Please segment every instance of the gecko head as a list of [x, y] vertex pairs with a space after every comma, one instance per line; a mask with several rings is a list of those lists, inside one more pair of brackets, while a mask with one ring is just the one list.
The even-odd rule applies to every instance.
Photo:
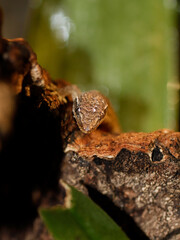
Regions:
[[81, 95], [75, 98], [73, 102], [73, 114], [77, 124], [81, 131], [85, 133], [89, 133], [96, 129], [101, 123], [104, 119], [108, 108], [108, 104], [105, 97], [99, 92], [95, 90], [93, 90], [81, 94]]

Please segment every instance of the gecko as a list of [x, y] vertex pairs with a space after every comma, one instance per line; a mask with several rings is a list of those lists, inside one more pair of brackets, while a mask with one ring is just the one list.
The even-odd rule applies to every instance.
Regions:
[[108, 126], [108, 131], [109, 129], [114, 133], [118, 133], [121, 131], [119, 123], [115, 113], [109, 100], [103, 94], [96, 90], [92, 90], [84, 92], [81, 92], [79, 88], [75, 85], [68, 85], [64, 87], [59, 89], [58, 88], [58, 93], [62, 96], [60, 97], [65, 97], [69, 95], [72, 97], [73, 103], [72, 109], [73, 115], [79, 128], [82, 132], [86, 134], [90, 133], [96, 129], [104, 121], [104, 125]]
[[[110, 102], [103, 94], [96, 90], [92, 90], [84, 92], [81, 92], [79, 88], [76, 85], [65, 83], [65, 86], [61, 85], [61, 82], [52, 81], [45, 69], [44, 69], [38, 64], [36, 56], [29, 44], [22, 38], [17, 38], [19, 39], [7, 40], [12, 44], [17, 44], [19, 48], [24, 47], [28, 53], [29, 61], [29, 72], [31, 81], [27, 80], [23, 86], [24, 87], [25, 95], [29, 97], [36, 91], [33, 86], [35, 86], [43, 91], [42, 95], [39, 99], [39, 107], [42, 103], [41, 100], [44, 99], [47, 103], [50, 108], [56, 108], [57, 106], [55, 102], [58, 101], [60, 105], [67, 102], [65, 98], [70, 96], [73, 103], [72, 110], [73, 115], [76, 122], [81, 132], [88, 134], [95, 130], [103, 121], [103, 126], [107, 127], [106, 131], [110, 131], [113, 133], [120, 133], [121, 129], [116, 115]], [[20, 92], [22, 87], [17, 88], [17, 93]], [[26, 73], [23, 73], [22, 76], [23, 78]], [[22, 81], [19, 82], [22, 83]]]
[[[75, 121], [82, 133], [88, 134], [95, 130], [103, 122], [103, 126], [113, 133], [120, 133], [121, 131], [120, 125], [114, 110], [109, 100], [103, 94], [96, 90], [92, 90], [83, 92], [75, 85], [62, 81], [64, 80], [51, 81], [46, 71], [38, 64], [36, 59], [32, 50], [31, 51], [30, 58], [32, 59], [31, 64], [30, 74], [33, 85], [42, 89], [44, 93], [43, 96], [44, 100], [48, 103], [49, 107], [52, 108], [51, 103], [52, 105], [55, 99], [59, 101], [60, 105], [66, 103], [69, 101], [73, 101], [72, 111]], [[30, 97], [32, 86], [25, 86], [26, 95]], [[53, 108], [57, 108], [56, 103]], [[66, 99], [68, 96], [68, 101]]]

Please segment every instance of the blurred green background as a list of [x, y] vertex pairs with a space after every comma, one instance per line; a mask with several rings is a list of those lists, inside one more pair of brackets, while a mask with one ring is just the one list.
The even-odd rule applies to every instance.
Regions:
[[[178, 61], [179, 52], [178, 39], [178, 25], [177, 21], [178, 9], [178, 3], [174, 0], [148, 0], [144, 1], [106, 0], [33, 0], [22, 2], [27, 3], [24, 8], [26, 23], [25, 31], [21, 33], [30, 43], [37, 54], [39, 63], [48, 70], [51, 76], [55, 79], [59, 78], [64, 79], [79, 86], [81, 90], [98, 89], [110, 99], [118, 115], [123, 131], [151, 131], [164, 128], [178, 129], [178, 108], [179, 104]], [[17, 0], [16, 4], [23, 1]]]

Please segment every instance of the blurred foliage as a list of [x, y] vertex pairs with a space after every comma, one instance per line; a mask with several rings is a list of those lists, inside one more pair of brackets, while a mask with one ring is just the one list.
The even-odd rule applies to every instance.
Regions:
[[14, 1], [10, 0], [1, 0], [0, 3], [1, 8], [2, 6], [3, 14], [3, 22], [2, 29], [3, 37], [8, 38], [17, 38], [24, 37], [25, 32], [27, 27], [27, 23], [29, 7], [29, 0], [18, 0]]
[[124, 131], [151, 131], [163, 128], [176, 128], [177, 110], [177, 92], [176, 88], [177, 74], [176, 72], [177, 64], [176, 54], [177, 48], [176, 38], [177, 32], [175, 28], [175, 15], [174, 11], [177, 3], [173, 0], [148, 0], [139, 2], [138, 0], [131, 1], [119, 0], [45, 0], [33, 0], [31, 4], [32, 11], [29, 30], [27, 36], [30, 43], [33, 47], [38, 56], [39, 63], [47, 69], [53, 78], [62, 78], [78, 85], [82, 90], [93, 89], [98, 89], [110, 98], [119, 117], [122, 127]]
[[117, 224], [99, 207], [90, 199], [86, 196], [75, 189], [71, 187], [71, 206], [67, 208], [61, 206], [53, 207], [48, 209], [46, 208], [40, 209], [40, 213], [45, 223], [55, 240], [73, 240], [77, 239], [86, 240], [101, 240], [99, 239], [107, 240], [111, 239], [112, 240], [129, 240]]

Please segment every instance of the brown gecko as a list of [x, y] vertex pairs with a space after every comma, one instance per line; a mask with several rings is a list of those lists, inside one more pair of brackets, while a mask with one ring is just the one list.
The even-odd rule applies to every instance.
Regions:
[[98, 91], [97, 90], [93, 90], [85, 92], [81, 92], [79, 88], [75, 85], [69, 85], [62, 88], [58, 89], [60, 96], [65, 97], [69, 95], [71, 95], [73, 102], [72, 110], [73, 114], [73, 115], [79, 128], [83, 133], [89, 133], [95, 130], [102, 122], [110, 128], [112, 132], [119, 133], [120, 131], [120, 127], [115, 113], [108, 99]]
[[[46, 96], [46, 103], [47, 101], [50, 107], [52, 102], [56, 99], [52, 96], [56, 96], [55, 98], [58, 98], [60, 105], [67, 102], [66, 97], [70, 97], [68, 101], [72, 100], [73, 104], [72, 109], [73, 115], [80, 130], [84, 133], [89, 133], [93, 131], [103, 122], [104, 128], [114, 133], [120, 133], [121, 129], [116, 115], [109, 100], [102, 94], [98, 90], [93, 90], [85, 92], [81, 92], [79, 88], [75, 85], [65, 83], [65, 87], [61, 85], [61, 81], [59, 82], [54, 82], [54, 83], [47, 78], [47, 74], [44, 69], [41, 68], [34, 57], [33, 51], [31, 54], [32, 62], [30, 74], [31, 74], [31, 78], [34, 84], [39, 87], [43, 88], [45, 93], [44, 97], [49, 94], [50, 98]], [[30, 90], [29, 85], [26, 89], [27, 95], [30, 95]]]

